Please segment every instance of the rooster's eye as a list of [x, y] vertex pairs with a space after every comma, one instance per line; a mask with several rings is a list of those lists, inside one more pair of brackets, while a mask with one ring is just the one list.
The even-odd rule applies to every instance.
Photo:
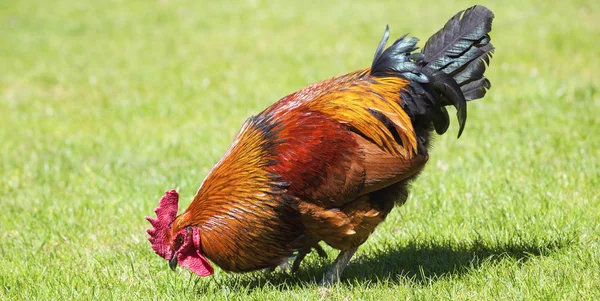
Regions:
[[183, 243], [184, 240], [183, 235], [178, 235], [175, 240], [174, 245], [174, 249], [176, 250], [180, 248]]

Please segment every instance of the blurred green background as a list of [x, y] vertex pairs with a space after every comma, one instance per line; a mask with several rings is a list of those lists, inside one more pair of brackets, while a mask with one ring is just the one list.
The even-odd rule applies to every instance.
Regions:
[[278, 99], [310, 83], [369, 66], [385, 25], [389, 24], [393, 38], [408, 33], [424, 41], [457, 12], [477, 3], [468, 1], [322, 1], [301, 3], [297, 1], [0, 1], [0, 299], [18, 300], [111, 299], [309, 299], [366, 300], [391, 299], [599, 299], [600, 295], [599, 199], [600, 166], [600, 82], [596, 74], [600, 68], [600, 1], [480, 1], [496, 14], [491, 36], [497, 51], [486, 74], [493, 84], [486, 98], [470, 103], [467, 127], [459, 141], [455, 119], [448, 134], [438, 138], [426, 170], [414, 185], [407, 205], [396, 209], [356, 255], [339, 287], [321, 291], [315, 284], [337, 253], [328, 247], [329, 261], [310, 254], [298, 275], [254, 273], [239, 275], [218, 271], [210, 278], [199, 278], [184, 270], [172, 273], [164, 260], [155, 255], [146, 239], [146, 215], [151, 215], [164, 190], [180, 189], [183, 207], [187, 206], [207, 172], [228, 147], [243, 121]]

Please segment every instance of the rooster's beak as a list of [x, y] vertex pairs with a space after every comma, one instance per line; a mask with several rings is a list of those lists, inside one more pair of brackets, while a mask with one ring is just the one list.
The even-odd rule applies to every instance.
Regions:
[[169, 260], [169, 267], [174, 271], [175, 271], [178, 263], [177, 256], [175, 253], [171, 260]]

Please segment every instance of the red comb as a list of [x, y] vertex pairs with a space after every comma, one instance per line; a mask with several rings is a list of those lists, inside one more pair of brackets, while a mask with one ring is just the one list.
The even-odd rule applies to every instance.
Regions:
[[166, 260], [170, 260], [172, 256], [172, 251], [169, 242], [171, 238], [171, 224], [176, 218], [178, 210], [178, 193], [174, 190], [166, 192], [159, 202], [159, 206], [154, 210], [158, 218], [146, 217], [153, 227], [146, 232], [151, 236], [147, 239], [152, 243], [152, 248], [155, 252]]

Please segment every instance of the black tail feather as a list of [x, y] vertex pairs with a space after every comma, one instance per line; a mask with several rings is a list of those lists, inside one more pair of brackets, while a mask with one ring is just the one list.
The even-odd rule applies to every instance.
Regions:
[[389, 28], [387, 25], [384, 34], [375, 54], [370, 73], [375, 76], [386, 76], [390, 74], [400, 74], [406, 78], [418, 82], [428, 82], [428, 78], [418, 70], [420, 68], [412, 58], [411, 52], [419, 49], [416, 45], [419, 40], [413, 37], [408, 38], [404, 35], [398, 39], [389, 47], [383, 51], [389, 37]]
[[487, 89], [491, 88], [491, 84], [487, 78], [483, 77], [476, 81], [474, 81], [462, 86], [461, 89], [463, 93], [466, 100], [470, 100], [482, 98], [486, 93]]
[[471, 61], [462, 68], [456, 72], [454, 72], [453, 76], [458, 84], [462, 86], [478, 79], [483, 78], [483, 75], [488, 65], [489, 65], [493, 50], [493, 46], [490, 44], [488, 44], [480, 49], [486, 53], [479, 58], [481, 59], [475, 59]]
[[[490, 10], [483, 6], [474, 6], [466, 10], [460, 12], [450, 19], [443, 28], [429, 38], [422, 51], [425, 57], [426, 65], [424, 66], [432, 71], [444, 70], [447, 73], [453, 75], [452, 72], [458, 68], [473, 60], [481, 57], [490, 52], [493, 48], [489, 43], [490, 39], [488, 34], [491, 30], [492, 21], [494, 16]], [[491, 47], [484, 47], [488, 44]]]
[[490, 61], [494, 48], [491, 43], [489, 34], [494, 16], [490, 10], [482, 6], [474, 6], [458, 13], [446, 23], [442, 29], [428, 39], [422, 51], [425, 63], [422, 69], [423, 73], [434, 79], [432, 83], [435, 90], [441, 94], [441, 100], [444, 105], [453, 105], [457, 110], [457, 115], [460, 127], [458, 137], [462, 134], [466, 122], [467, 112], [466, 101], [481, 98], [491, 86], [490, 82], [484, 77], [484, 73]]
[[417, 49], [418, 39], [404, 35], [384, 50], [386, 44], [389, 37], [389, 30], [387, 26], [383, 37], [377, 48], [371, 68], [371, 75], [384, 77], [392, 75], [401, 76], [411, 81], [411, 85], [401, 92], [404, 108], [412, 117], [419, 116], [425, 116], [425, 120], [432, 123], [437, 133], [442, 134], [446, 131], [449, 125], [449, 119], [448, 114], [444, 106], [453, 105], [457, 110], [457, 115], [460, 127], [458, 137], [462, 134], [466, 122], [467, 112], [467, 101], [482, 98], [490, 87], [490, 82], [484, 77], [484, 73], [490, 62], [494, 49], [491, 43], [489, 34], [494, 16], [490, 10], [482, 6], [474, 6], [464, 11], [461, 11], [448, 21], [442, 29], [429, 38], [421, 53], [411, 53]]
[[452, 104], [456, 108], [457, 112], [457, 116], [459, 124], [459, 130], [458, 137], [460, 137], [464, 129], [466, 121], [467, 115], [467, 105], [465, 97], [462, 92], [460, 87], [453, 78], [449, 75], [443, 72], [437, 72], [432, 75], [433, 79], [432, 83], [434, 90], [440, 94], [443, 101], [441, 102]]

